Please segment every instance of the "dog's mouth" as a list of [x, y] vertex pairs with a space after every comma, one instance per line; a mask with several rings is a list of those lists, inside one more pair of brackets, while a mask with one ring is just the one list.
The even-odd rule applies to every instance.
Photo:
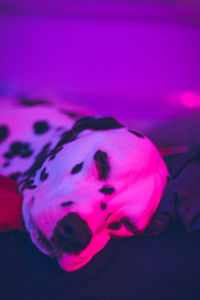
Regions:
[[79, 269], [85, 265], [92, 257], [91, 257], [87, 255], [84, 256], [72, 255], [62, 252], [56, 245], [52, 245], [51, 243], [40, 230], [35, 228], [31, 233], [31, 237], [33, 242], [39, 250], [43, 252], [46, 255], [57, 258], [58, 262], [60, 266], [64, 271], [71, 272], [75, 271]]
[[49, 256], [54, 257], [56, 258], [61, 268], [65, 271], [69, 272], [73, 272], [81, 268], [87, 264], [93, 257], [93, 256], [103, 248], [108, 241], [109, 239], [109, 235], [105, 234], [102, 232], [99, 234], [103, 236], [99, 238], [98, 239], [98, 235], [94, 237], [91, 242], [90, 247], [88, 247], [82, 251], [79, 255], [75, 254], [66, 253], [60, 250], [55, 244], [48, 240], [42, 232], [33, 225], [33, 226], [30, 231], [32, 241], [40, 251]]
[[35, 223], [29, 211], [25, 218], [26, 227], [30, 235], [33, 242], [37, 248], [47, 256], [55, 257], [57, 259], [60, 266], [64, 271], [71, 272], [75, 271], [81, 268], [89, 262], [95, 254], [101, 250], [109, 240], [109, 236], [105, 231], [100, 231], [97, 235], [93, 236], [93, 237], [89, 245], [83, 250], [78, 253], [67, 253], [60, 248], [59, 245], [56, 245], [56, 242], [48, 239]]
[[56, 255], [55, 251], [53, 247], [46, 237], [45, 236], [40, 230], [36, 229], [37, 233], [36, 242], [38, 247], [46, 254], [50, 256], [54, 256]]
[[[45, 254], [49, 256], [55, 256], [56, 254], [53, 246], [50, 242], [46, 237], [36, 225], [29, 211], [28, 213], [24, 214], [24, 219], [26, 228], [29, 233], [31, 237], [31, 239], [37, 248], [38, 248]], [[24, 208], [24, 213], [26, 210], [24, 206]]]
[[72, 255], [65, 253], [58, 248], [55, 244], [48, 240], [46, 236], [37, 227], [34, 223], [32, 218], [30, 214], [29, 217], [29, 231], [33, 242], [38, 249], [46, 255], [57, 258], [61, 268], [65, 271], [67, 271], [71, 272], [76, 270], [80, 268], [86, 264], [91, 258], [86, 255], [82, 256], [74, 255]]
[[29, 228], [29, 232], [31, 236], [31, 238], [36, 247], [40, 249], [43, 253], [49, 256], [56, 256], [56, 254], [55, 250], [53, 246], [50, 242], [40, 230], [32, 223], [31, 226], [31, 228]]

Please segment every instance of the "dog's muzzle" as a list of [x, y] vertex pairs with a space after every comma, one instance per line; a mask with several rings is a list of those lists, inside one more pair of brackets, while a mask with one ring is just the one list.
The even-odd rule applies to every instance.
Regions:
[[68, 215], [59, 220], [55, 229], [53, 235], [51, 239], [51, 243], [53, 244], [56, 249], [62, 252], [73, 254], [78, 254], [87, 247], [88, 243], [89, 244], [92, 237], [92, 233], [86, 221], [80, 217], [77, 213], [69, 213]]

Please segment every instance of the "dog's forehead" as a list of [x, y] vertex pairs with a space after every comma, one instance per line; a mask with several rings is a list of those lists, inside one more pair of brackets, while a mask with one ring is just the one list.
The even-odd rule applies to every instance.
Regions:
[[138, 171], [144, 168], [149, 168], [159, 156], [158, 152], [154, 145], [145, 137], [141, 137], [132, 133], [126, 128], [121, 128], [116, 130], [114, 129], [103, 131], [99, 131], [85, 130], [78, 135], [76, 139], [57, 148], [55, 155], [47, 159], [46, 166], [54, 170], [61, 171], [67, 168], [70, 170], [78, 165], [83, 164], [85, 166], [95, 162], [94, 154], [98, 151], [104, 152], [107, 156], [107, 160], [113, 169], [120, 170], [120, 173], [126, 172], [127, 170]]
[[[87, 183], [95, 188], [94, 184], [104, 180], [119, 181], [118, 185], [123, 185], [123, 182], [130, 181], [134, 182], [137, 178], [139, 173], [145, 173], [152, 170], [156, 162], [160, 157], [158, 152], [154, 145], [145, 137], [135, 131], [131, 131], [124, 127], [119, 127], [116, 129], [110, 128], [106, 130], [96, 130], [85, 128], [74, 135], [74, 131], [67, 131], [61, 136], [53, 150], [45, 155], [44, 159], [37, 161], [28, 173], [33, 177], [37, 175], [28, 186], [26, 182], [23, 188], [34, 189], [40, 187], [40, 190], [43, 190], [44, 186], [48, 186], [49, 191], [52, 190], [54, 195], [58, 194], [59, 187], [63, 186], [65, 191], [70, 190], [68, 186], [75, 182], [76, 188], [80, 190], [82, 183]], [[81, 122], [78, 121], [78, 127]], [[36, 186], [34, 180], [37, 180]]]
[[67, 142], [62, 144], [61, 146], [63, 150], [59, 153], [66, 153], [70, 152], [76, 148], [76, 155], [79, 154], [80, 156], [89, 152], [94, 152], [94, 150], [100, 148], [106, 150], [109, 152], [114, 152], [120, 156], [126, 154], [130, 153], [134, 154], [143, 150], [144, 152], [148, 153], [149, 147], [145, 149], [145, 145], [147, 145], [146, 141], [148, 140], [149, 145], [149, 140], [145, 138], [142, 139], [137, 137], [136, 135], [131, 134], [127, 128], [122, 128], [118, 129], [112, 129], [104, 131], [103, 130], [99, 131], [95, 131], [93, 130], [87, 129], [77, 135], [77, 137], [72, 141]]
[[[111, 190], [110, 186], [114, 185], [116, 180], [119, 188], [126, 184], [126, 180], [134, 182], [134, 178], [137, 179], [139, 173], [145, 168], [151, 167], [150, 160], [154, 163], [157, 152], [154, 153], [152, 158], [151, 148], [148, 139], [140, 138], [127, 131], [128, 129], [111, 130], [104, 132], [96, 132], [87, 130], [82, 133], [73, 141], [64, 145], [46, 159], [41, 168], [37, 171], [37, 175], [35, 179], [37, 182], [37, 187], [42, 193], [48, 188], [48, 197], [51, 198], [60, 194], [68, 195], [77, 197], [78, 192], [80, 200], [81, 194], [86, 202], [90, 192], [94, 193], [102, 188], [102, 192], [109, 193]], [[103, 186], [108, 186], [107, 190]], [[73, 201], [72, 197], [70, 200]]]

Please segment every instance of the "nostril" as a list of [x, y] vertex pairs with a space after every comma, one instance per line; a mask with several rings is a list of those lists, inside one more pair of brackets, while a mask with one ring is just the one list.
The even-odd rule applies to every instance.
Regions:
[[69, 224], [65, 224], [61, 225], [60, 230], [62, 236], [65, 237], [70, 237], [74, 235], [75, 233], [75, 229], [72, 224], [68, 223]]
[[53, 235], [50, 240], [55, 247], [61, 251], [63, 251], [67, 253], [74, 253], [74, 254], [78, 253], [87, 247], [92, 237], [92, 233], [86, 221], [80, 217], [77, 213], [69, 213], [68, 215], [59, 220], [55, 229]]

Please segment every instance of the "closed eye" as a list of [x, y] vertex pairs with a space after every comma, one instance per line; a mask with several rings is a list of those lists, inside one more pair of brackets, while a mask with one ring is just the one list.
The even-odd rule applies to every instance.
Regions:
[[[111, 222], [108, 224], [107, 229], [111, 230], [113, 236], [113, 233], [114, 235], [119, 237], [120, 236], [130, 236], [138, 234], [139, 232], [135, 225], [132, 223], [128, 217], [124, 217], [120, 219], [121, 220]], [[115, 231], [117, 233], [114, 233]]]
[[113, 222], [108, 225], [108, 229], [115, 230], [117, 230], [121, 228], [121, 226], [120, 222]]
[[138, 231], [136, 227], [130, 220], [128, 217], [123, 217], [122, 219], [121, 217], [120, 223], [124, 225], [127, 230], [127, 231], [131, 232], [135, 234], [139, 232]]

